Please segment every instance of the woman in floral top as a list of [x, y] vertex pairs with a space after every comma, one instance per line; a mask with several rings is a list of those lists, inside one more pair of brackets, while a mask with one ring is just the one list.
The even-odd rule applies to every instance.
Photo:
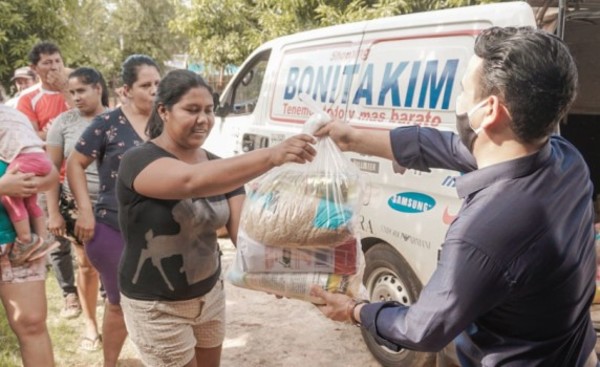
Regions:
[[[142, 144], [147, 138], [144, 132], [152, 109], [153, 101], [160, 79], [159, 68], [154, 60], [144, 55], [132, 55], [127, 58], [122, 66], [122, 75], [127, 103], [111, 112], [96, 117], [81, 136], [68, 160], [67, 167], [67, 176], [80, 214], [75, 225], [75, 236], [85, 244], [85, 250], [92, 265], [98, 270], [107, 294], [107, 301], [102, 329], [103, 339], [104, 367], [116, 366], [118, 358], [127, 334], [120, 305], [120, 297], [117, 278], [119, 260], [124, 246], [117, 219], [118, 207], [115, 191], [117, 173], [123, 154], [132, 147]], [[93, 161], [97, 162], [100, 185], [98, 199], [93, 209], [88, 193], [85, 170]]]

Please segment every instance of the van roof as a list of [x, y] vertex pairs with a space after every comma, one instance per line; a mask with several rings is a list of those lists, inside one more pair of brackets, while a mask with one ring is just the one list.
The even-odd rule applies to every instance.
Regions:
[[491, 24], [502, 26], [508, 26], [518, 24], [529, 24], [534, 25], [531, 7], [527, 3], [520, 1], [515, 2], [497, 3], [423, 12], [407, 14], [339, 25], [316, 29], [280, 37], [265, 43], [254, 52], [259, 52], [266, 49], [276, 47], [283, 44], [290, 44], [312, 40], [316, 41], [342, 35], [360, 34], [368, 27], [372, 30], [389, 27], [390, 24], [401, 23], [403, 28], [415, 28], [426, 26], [459, 23], [472, 19], [481, 20], [485, 19]]
[[[375, 30], [399, 23], [405, 28], [415, 28], [464, 22], [466, 20], [483, 20], [482, 29], [491, 24], [500, 26], [521, 25], [538, 25], [552, 32], [555, 28], [559, 0], [528, 0], [528, 3], [522, 1], [481, 5], [425, 12], [415, 13], [339, 25], [302, 32], [277, 38], [267, 42], [254, 51], [253, 55], [266, 50], [309, 40], [317, 42], [322, 39], [345, 35], [362, 34], [366, 29]], [[597, 66], [597, 51], [600, 47], [600, 0], [567, 0], [567, 10], [564, 37], [578, 65], [580, 85], [577, 98], [571, 111], [575, 113], [588, 114], [600, 114], [600, 74], [600, 70]]]

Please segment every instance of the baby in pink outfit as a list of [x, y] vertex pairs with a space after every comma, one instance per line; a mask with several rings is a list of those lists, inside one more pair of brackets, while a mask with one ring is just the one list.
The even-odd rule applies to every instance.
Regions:
[[[0, 115], [0, 160], [9, 163], [8, 170], [15, 169], [24, 173], [33, 173], [37, 176], [46, 176], [52, 171], [52, 164], [43, 148], [44, 143], [37, 135], [27, 117], [18, 111], [7, 107], [2, 107]], [[37, 203], [37, 194], [25, 198], [4, 196], [0, 199], [10, 218], [17, 236], [9, 257], [12, 263], [17, 266], [29, 261], [37, 259], [45, 255], [57, 245], [56, 241], [47, 242], [43, 239], [47, 238], [46, 219], [44, 212]], [[0, 244], [1, 247], [8, 244]]]

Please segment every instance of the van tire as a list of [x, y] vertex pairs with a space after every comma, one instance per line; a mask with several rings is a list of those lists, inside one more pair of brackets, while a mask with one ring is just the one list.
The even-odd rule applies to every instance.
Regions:
[[[369, 249], [365, 255], [366, 265], [363, 280], [372, 302], [390, 301], [394, 300], [404, 304], [410, 305], [416, 301], [422, 288], [421, 283], [404, 258], [387, 243], [378, 243]], [[398, 352], [394, 352], [378, 344], [367, 330], [361, 329], [362, 336], [368, 348], [377, 361], [384, 367], [401, 366], [426, 367], [435, 365], [435, 354], [417, 352], [403, 349]]]

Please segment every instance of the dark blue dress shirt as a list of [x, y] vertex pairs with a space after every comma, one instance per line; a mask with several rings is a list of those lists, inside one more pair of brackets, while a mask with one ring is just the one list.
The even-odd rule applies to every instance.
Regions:
[[426, 171], [430, 168], [443, 168], [467, 173], [455, 179], [458, 193], [464, 201], [458, 216], [449, 227], [436, 270], [415, 304], [408, 307], [390, 303], [377, 303], [364, 306], [360, 315], [363, 324], [379, 342], [393, 349], [406, 348], [423, 351], [438, 351], [454, 339], [462, 366], [582, 366], [594, 348], [596, 337], [588, 312], [595, 290], [595, 259], [592, 200], [592, 188], [587, 167], [578, 151], [562, 137], [554, 136], [536, 153], [476, 170], [475, 160], [455, 134], [427, 128], [405, 127], [393, 130], [390, 134], [395, 159], [403, 166]]

